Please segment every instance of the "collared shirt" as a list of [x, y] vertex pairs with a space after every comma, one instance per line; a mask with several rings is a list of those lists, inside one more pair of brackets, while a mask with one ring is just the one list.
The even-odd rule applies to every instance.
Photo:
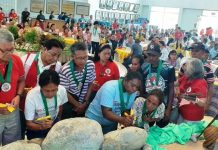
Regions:
[[[12, 99], [16, 96], [17, 92], [18, 80], [23, 77], [24, 77], [24, 69], [21, 59], [17, 56], [13, 54], [11, 55], [12, 61], [12, 65], [11, 82], [11, 89], [7, 92], [3, 92], [1, 89], [0, 96], [0, 103], [11, 103]], [[4, 65], [0, 64], [0, 71], [3, 76], [5, 75], [6, 67], [6, 65]]]
[[[25, 116], [26, 120], [35, 120], [39, 118], [47, 116], [46, 115], [46, 114], [42, 98], [39, 85], [30, 91], [29, 92], [26, 98], [25, 109]], [[57, 107], [55, 110], [55, 102], [54, 97], [49, 99], [50, 98], [46, 98], [47, 103], [48, 107], [49, 114], [53, 120], [55, 120], [57, 116], [59, 111], [59, 107], [68, 101], [66, 89], [62, 86], [59, 85], [58, 87], [57, 96]]]
[[[60, 77], [60, 85], [63, 85], [67, 90], [70, 93], [77, 96], [79, 98], [79, 102], [83, 103], [87, 92], [90, 85], [96, 78], [95, 68], [94, 63], [90, 60], [88, 60], [86, 64], [87, 66], [87, 72], [85, 81], [82, 88], [82, 91], [80, 91], [73, 77], [70, 66], [70, 62], [64, 65], [59, 75]], [[79, 82], [82, 82], [83, 78], [83, 75], [85, 71], [85, 69], [81, 70], [83, 71], [76, 71], [75, 69], [74, 73], [76, 77]]]

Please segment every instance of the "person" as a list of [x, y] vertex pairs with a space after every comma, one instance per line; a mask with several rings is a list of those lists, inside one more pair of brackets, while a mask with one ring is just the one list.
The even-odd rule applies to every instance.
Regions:
[[89, 27], [88, 29], [87, 27], [83, 35], [84, 39], [84, 41], [86, 44], [88, 48], [89, 54], [91, 51], [91, 35]]
[[55, 18], [54, 14], [54, 10], [53, 12], [52, 10], [49, 16], [49, 20], [53, 20]]
[[38, 21], [40, 26], [42, 30], [44, 30], [44, 26], [45, 16], [44, 17], [43, 12], [44, 11], [40, 10], [38, 15], [37, 16], [36, 20]]
[[101, 32], [99, 28], [98, 29], [99, 22], [97, 21], [95, 21], [94, 24], [93, 28], [92, 26], [90, 33], [91, 31], [91, 36], [92, 50], [92, 54], [97, 53], [98, 53], [99, 49], [100, 35]]
[[[34, 138], [45, 138], [47, 134], [50, 129], [56, 122], [60, 120], [61, 116], [61, 109], [62, 105], [68, 101], [66, 89], [62, 86], [59, 85], [60, 81], [59, 76], [57, 72], [53, 70], [46, 70], [40, 74], [39, 81], [39, 86], [36, 87], [29, 91], [26, 98], [25, 106], [25, 116], [27, 128], [27, 139], [30, 140]], [[47, 117], [47, 118], [43, 120], [42, 117]]]
[[62, 20], [62, 18], [64, 14], [64, 12], [61, 12], [58, 16], [58, 20]]
[[131, 33], [128, 37], [128, 38], [124, 43], [126, 47], [130, 47], [130, 49], [135, 42], [133, 38], [133, 35]]
[[44, 44], [44, 48], [42, 51], [35, 54], [33, 53], [29, 53], [21, 57], [25, 71], [25, 86], [24, 93], [22, 97], [22, 100], [20, 104], [21, 127], [21, 132], [23, 140], [25, 137], [25, 132], [26, 130], [24, 114], [25, 102], [26, 95], [29, 91], [31, 89], [37, 86], [38, 84], [39, 75], [45, 70], [54, 70], [58, 73], [60, 72], [61, 68], [61, 64], [58, 60], [59, 56], [60, 56], [63, 49], [64, 48], [62, 44], [58, 40], [54, 39], [50, 39]]
[[174, 114], [171, 114], [172, 107], [172, 103], [174, 98], [174, 81], [176, 81], [175, 72], [175, 71], [174, 67], [170, 65], [166, 62], [163, 62], [163, 61], [159, 59], [161, 55], [160, 45], [154, 43], [149, 45], [147, 52], [148, 58], [149, 63], [145, 67], [143, 71], [144, 73], [144, 89], [145, 93], [150, 93], [150, 91], [157, 88], [157, 89], [161, 89], [164, 93], [165, 97], [163, 101], [166, 107], [165, 115], [163, 119], [158, 122], [157, 121], [157, 125], [160, 127], [163, 127], [167, 125], [169, 123], [170, 119], [170, 117]]
[[212, 71], [210, 63], [204, 61], [204, 57], [206, 52], [205, 46], [200, 42], [196, 42], [198, 43], [193, 43], [190, 48], [191, 50], [191, 54], [192, 58], [196, 58], [200, 59], [203, 63], [204, 67], [204, 73], [205, 71], [204, 78], [207, 82], [208, 88], [207, 99], [206, 103], [207, 101], [207, 109], [209, 105], [211, 105], [210, 103], [213, 92], [214, 75], [213, 71]]
[[80, 24], [80, 28], [85, 29], [86, 21], [83, 14], [81, 14], [81, 18], [78, 19], [78, 23]]
[[131, 50], [131, 55], [134, 56], [138, 55], [142, 55], [142, 46], [140, 44], [140, 40], [139, 39], [135, 39], [135, 43], [132, 45]]
[[177, 68], [178, 70], [179, 63], [177, 58], [177, 54], [176, 50], [171, 50], [168, 55], [168, 59], [167, 62], [175, 68]]
[[72, 53], [72, 60], [65, 64], [62, 69], [59, 75], [60, 75], [60, 85], [62, 85], [67, 89], [68, 95], [68, 100], [69, 102], [64, 105], [63, 110], [63, 117], [64, 119], [78, 116], [84, 116], [85, 111], [89, 104], [89, 101], [92, 90], [94, 80], [96, 79], [95, 67], [93, 62], [90, 60], [88, 60], [88, 51], [86, 46], [85, 43], [81, 42], [76, 42], [76, 43], [72, 45], [70, 49]]
[[26, 22], [29, 22], [30, 13], [26, 7], [25, 10], [22, 12], [22, 16], [21, 19], [22, 17], [22, 21], [23, 27]]
[[215, 73], [214, 73], [216, 77], [215, 79], [214, 86], [214, 90], [211, 100], [211, 104], [210, 104], [208, 109], [206, 113], [207, 113], [207, 115], [214, 117], [217, 115], [218, 111], [218, 68], [216, 68]]
[[149, 93], [147, 98], [139, 97], [136, 99], [132, 107], [133, 115], [135, 119], [134, 120], [133, 124], [137, 127], [143, 128], [148, 131], [149, 127], [153, 126], [155, 122], [159, 121], [164, 118], [165, 106], [162, 102], [164, 98], [164, 94], [161, 90], [157, 89], [154, 89]]
[[202, 62], [198, 59], [194, 58], [190, 58], [187, 62], [185, 68], [184, 76], [183, 77], [179, 79], [178, 83], [179, 89], [179, 97], [180, 101], [179, 108], [180, 116], [178, 120], [178, 123], [185, 122], [190, 122], [194, 123], [194, 122], [202, 120], [204, 116], [204, 107], [206, 106], [207, 94], [207, 83], [205, 79], [204, 78], [204, 70]]
[[124, 112], [129, 111], [131, 108], [134, 102], [136, 95], [136, 91], [141, 88], [140, 87], [142, 79], [142, 77], [140, 73], [136, 72], [128, 72], [124, 79], [116, 80], [112, 80], [105, 83], [100, 89], [97, 93], [94, 99], [88, 108], [85, 115], [88, 118], [96, 121], [101, 125], [103, 133], [104, 134], [108, 133], [108, 132], [116, 130], [117, 128], [118, 123], [119, 123], [127, 127], [127, 126], [131, 126], [133, 122], [133, 118], [128, 116], [124, 116]]
[[5, 15], [2, 9], [2, 7], [0, 7], [0, 24], [4, 22]]
[[162, 55], [161, 55], [160, 59], [164, 61], [167, 61], [169, 53], [169, 50], [166, 46], [165, 42], [163, 41], [159, 41]]
[[137, 71], [141, 73], [143, 76], [143, 72], [141, 67], [144, 62], [144, 60], [142, 56], [133, 56], [131, 62], [130, 69], [129, 67], [130, 71]]
[[18, 18], [17, 14], [16, 14], [14, 9], [11, 9], [10, 13], [9, 14], [9, 21], [12, 21], [17, 20], [17, 16]]
[[119, 23], [118, 25], [117, 20], [116, 18], [112, 24], [112, 30], [118, 30], [119, 28]]
[[69, 16], [66, 21], [69, 25], [71, 30], [73, 29], [74, 22], [75, 24], [76, 22], [76, 21], [71, 13], [70, 15], [69, 13]]
[[[19, 104], [21, 95], [23, 91], [25, 85], [24, 76], [24, 70], [23, 65], [21, 59], [17, 56], [13, 54], [12, 55], [14, 48], [14, 38], [12, 34], [7, 30], [0, 29], [0, 74], [1, 78], [0, 83], [1, 83], [0, 98], [0, 103], [2, 104], [6, 104], [6, 106], [4, 107], [0, 107], [0, 145], [5, 145], [21, 139], [20, 131], [19, 108]], [[14, 110], [15, 111], [9, 111], [7, 107], [7, 106], [11, 106]]]
[[109, 44], [102, 44], [100, 47], [98, 54], [95, 55], [94, 61], [95, 65], [96, 79], [94, 83], [92, 95], [91, 93], [92, 100], [94, 98], [97, 92], [103, 84], [107, 82], [108, 81], [113, 80], [117, 80], [120, 78], [120, 74], [118, 68], [118, 67], [113, 61], [111, 58], [111, 48]]

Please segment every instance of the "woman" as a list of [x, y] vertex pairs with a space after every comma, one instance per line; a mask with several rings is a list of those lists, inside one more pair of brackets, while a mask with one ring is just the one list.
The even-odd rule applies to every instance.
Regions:
[[198, 59], [194, 58], [189, 58], [189, 59], [185, 65], [184, 70], [184, 75], [180, 78], [178, 82], [179, 84], [179, 98], [180, 102], [179, 107], [180, 116], [178, 122], [178, 123], [185, 122], [197, 122], [203, 119], [204, 115], [204, 108], [206, 104], [207, 92], [207, 83], [204, 78], [204, 70], [202, 62]]
[[60, 81], [59, 76], [57, 72], [52, 70], [46, 70], [40, 75], [39, 80], [39, 86], [34, 88], [30, 90], [26, 98], [25, 109], [25, 114], [27, 129], [27, 139], [40, 138], [44, 138], [53, 125], [58, 121], [60, 116], [61, 116], [60, 107], [69, 100], [67, 98], [67, 93], [65, 88], [59, 85]]
[[113, 131], [117, 129], [117, 124], [119, 123], [125, 126], [131, 126], [133, 122], [133, 117], [129, 116], [124, 116], [125, 112], [130, 110], [134, 102], [136, 96], [136, 92], [140, 87], [142, 83], [142, 77], [140, 73], [136, 72], [128, 72], [124, 79], [116, 80], [112, 80], [105, 83], [100, 89], [97, 93], [94, 99], [87, 109], [86, 114], [85, 116], [89, 118], [97, 121], [102, 127], [103, 133], [105, 134], [111, 131]]
[[17, 19], [17, 14], [16, 14], [14, 9], [11, 9], [10, 13], [9, 14], [9, 21], [13, 21]]
[[142, 56], [133, 56], [131, 62], [130, 68], [128, 68], [132, 71], [137, 71], [141, 73], [142, 75], [143, 73], [143, 72], [141, 68], [141, 67], [144, 62], [144, 60]]
[[149, 93], [147, 98], [146, 99], [142, 97], [138, 97], [135, 101], [132, 108], [134, 115], [135, 119], [134, 120], [134, 125], [138, 127], [143, 128], [147, 130], [149, 129], [149, 125], [152, 126], [157, 121], [161, 120], [164, 116], [165, 109], [165, 105], [162, 102], [164, 98], [164, 94], [161, 90], [157, 89], [154, 89]]
[[173, 51], [169, 51], [171, 52], [169, 53], [167, 62], [175, 68], [178, 68], [179, 64], [178, 66], [177, 54], [176, 50], [171, 50]]
[[112, 61], [111, 56], [111, 48], [109, 44], [104, 44], [100, 46], [100, 50], [99, 48], [98, 54], [95, 55], [94, 61], [95, 65], [96, 79], [94, 85], [92, 94], [91, 98], [92, 100], [95, 96], [97, 92], [104, 83], [110, 80], [118, 80], [120, 77], [118, 68], [116, 64]]

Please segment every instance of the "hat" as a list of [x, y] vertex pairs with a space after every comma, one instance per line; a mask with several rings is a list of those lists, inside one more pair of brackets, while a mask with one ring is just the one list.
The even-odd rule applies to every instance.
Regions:
[[160, 56], [161, 54], [160, 46], [157, 44], [153, 44], [153, 43], [149, 45], [147, 50], [147, 54], [157, 55]]
[[199, 42], [198, 43], [194, 43], [190, 46], [192, 47], [189, 47], [190, 50], [201, 51], [206, 51], [205, 45], [203, 43]]

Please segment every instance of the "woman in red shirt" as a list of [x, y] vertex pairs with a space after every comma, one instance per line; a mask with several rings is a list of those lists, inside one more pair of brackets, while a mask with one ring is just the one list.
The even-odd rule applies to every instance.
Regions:
[[17, 14], [16, 14], [14, 9], [11, 9], [10, 13], [9, 14], [9, 21], [12, 21], [17, 19]]
[[207, 83], [204, 78], [204, 70], [202, 62], [198, 59], [194, 58], [189, 58], [189, 59], [186, 64], [185, 69], [184, 76], [182, 76], [179, 80], [179, 85], [180, 97], [179, 95], [180, 102], [179, 106], [180, 116], [178, 123], [185, 122], [194, 122], [202, 120], [204, 116], [204, 108], [206, 104], [207, 90]]
[[119, 71], [117, 66], [113, 61], [111, 58], [111, 48], [109, 44], [104, 44], [102, 45], [101, 45], [99, 50], [97, 54], [95, 54], [94, 60], [95, 66], [96, 78], [93, 89], [92, 96], [90, 97], [94, 98], [97, 92], [104, 83], [110, 80], [118, 80], [120, 77]]

